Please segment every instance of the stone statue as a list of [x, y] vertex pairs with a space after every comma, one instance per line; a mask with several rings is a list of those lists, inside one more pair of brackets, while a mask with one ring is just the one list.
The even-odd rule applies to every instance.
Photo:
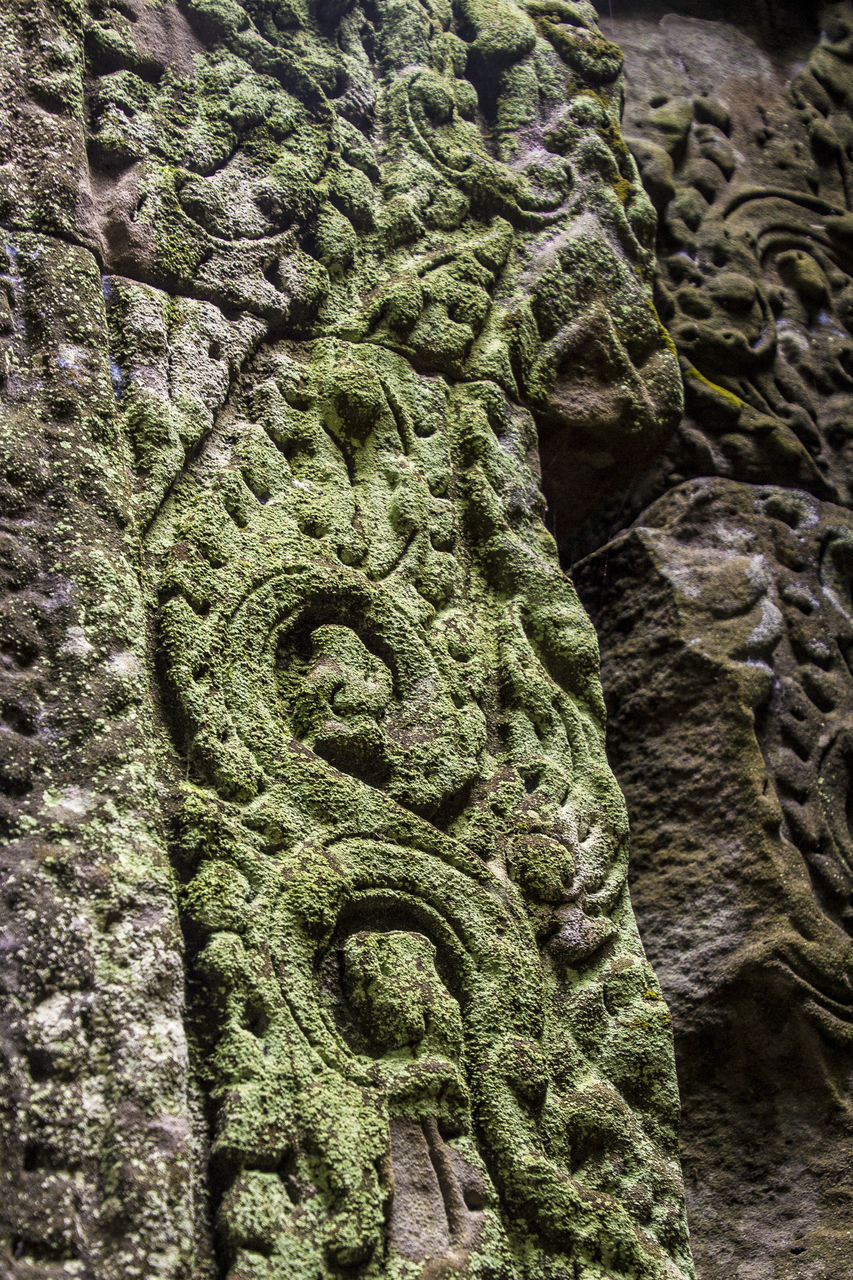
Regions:
[[651, 303], [655, 216], [619, 130], [621, 53], [599, 31], [591, 5], [553, 0], [364, 0], [190, 0], [41, 5], [38, 24], [23, 0], [8, 9], [1, 46], [8, 146], [0, 156], [0, 217], [6, 230], [5, 390], [10, 424], [9, 736], [10, 952], [15, 962], [4, 1139], [19, 1186], [9, 1206], [11, 1275], [315, 1280], [329, 1276], [502, 1280], [684, 1280], [692, 1274], [683, 1210], [669, 1016], [639, 941], [626, 889], [627, 827], [624, 803], [606, 761], [596, 639], [544, 524], [536, 433], [572, 461], [569, 491], [583, 516], [620, 468], [651, 455], [672, 430], [682, 406], [678, 362]]

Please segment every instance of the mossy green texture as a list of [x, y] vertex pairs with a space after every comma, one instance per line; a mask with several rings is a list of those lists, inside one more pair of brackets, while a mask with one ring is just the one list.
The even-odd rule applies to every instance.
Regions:
[[7, 940], [2, 1067], [4, 1102], [0, 1124], [3, 1247], [0, 1271], [5, 1277], [42, 1271], [126, 1280], [205, 1273], [205, 1262], [194, 1231], [192, 1142], [186, 1118], [188, 1065], [183, 1025], [182, 941], [169, 855], [159, 806], [158, 753], [146, 648], [146, 616], [139, 578], [139, 538], [127, 519], [129, 492], [128, 449], [120, 431], [109, 367], [106, 317], [100, 276], [90, 251], [50, 236], [6, 230], [0, 257], [0, 288], [11, 320], [0, 338], [0, 436], [4, 460], [0, 496], [4, 516], [0, 622], [3, 760], [0, 766], [0, 831], [3, 847], [3, 932]]
[[407, 1169], [395, 1164], [392, 1121], [433, 1119], [454, 1153], [473, 1141], [489, 1189], [485, 1204], [471, 1212], [462, 1275], [537, 1275], [546, 1261], [554, 1275], [668, 1275], [667, 1256], [685, 1259], [674, 1133], [676, 1111], [667, 1014], [635, 936], [625, 889], [625, 808], [605, 761], [595, 638], [541, 526], [532, 419], [488, 381], [457, 384], [419, 374], [404, 357], [374, 344], [319, 340], [271, 347], [257, 357], [174, 498], [160, 510], [150, 538], [163, 551], [160, 641], [168, 700], [178, 709], [190, 770], [212, 788], [189, 785], [178, 818], [187, 922], [207, 989], [208, 1080], [217, 1115], [213, 1155], [228, 1183], [217, 1221], [234, 1276], [315, 1274], [357, 1264], [365, 1276], [420, 1274], [405, 1253], [387, 1252], [385, 1216]]
[[636, 934], [626, 888], [627, 828], [624, 803], [606, 762], [596, 639], [543, 523], [536, 423], [557, 423], [605, 452], [657, 435], [681, 404], [677, 365], [649, 301], [654, 218], [618, 131], [620, 59], [585, 4], [379, 0], [373, 8], [190, 2], [184, 10], [197, 43], [183, 74], [145, 79], [129, 65], [100, 75], [94, 135], [104, 154], [134, 156], [136, 276], [117, 258], [107, 296], [121, 408], [137, 466], [137, 505], [156, 613], [157, 672], [185, 778], [175, 803], [174, 846], [196, 1000], [192, 1020], [212, 1121], [211, 1174], [217, 1243], [228, 1280], [475, 1278], [482, 1280], [674, 1280], [691, 1275], [677, 1159], [677, 1110], [668, 1016]]

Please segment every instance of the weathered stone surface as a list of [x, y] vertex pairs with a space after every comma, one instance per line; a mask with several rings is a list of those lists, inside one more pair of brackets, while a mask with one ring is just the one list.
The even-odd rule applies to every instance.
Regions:
[[611, 719], [610, 757], [628, 797], [632, 822], [633, 899], [644, 925], [646, 944], [674, 1010], [679, 1071], [685, 1114], [683, 1155], [699, 1275], [797, 1277], [842, 1275], [850, 1252], [852, 1207], [849, 1180], [851, 1050], [853, 1046], [853, 944], [851, 940], [851, 642], [853, 635], [850, 583], [853, 519], [848, 511], [795, 492], [716, 479], [687, 482], [653, 505], [636, 525], [578, 568], [578, 580], [598, 626]]
[[2, 342], [3, 568], [0, 705], [2, 709], [3, 1037], [2, 1103], [4, 1275], [173, 1276], [194, 1256], [194, 1145], [188, 1100], [181, 936], [161, 808], [136, 531], [128, 525], [128, 450], [116, 428], [101, 280], [90, 253], [57, 239], [23, 231], [7, 240], [2, 286], [12, 320]]
[[609, 719], [609, 751], [632, 817], [633, 893], [646, 946], [672, 1005], [685, 1118], [682, 1148], [697, 1274], [710, 1280], [833, 1277], [847, 1274], [853, 1249], [849, 1172], [853, 1147], [853, 866], [850, 823], [851, 625], [850, 415], [851, 259], [848, 251], [852, 8], [836, 4], [817, 11], [772, 6], [711, 16], [699, 6], [621, 5], [613, 27], [627, 57], [626, 133], [659, 213], [657, 298], [686, 375], [686, 413], [666, 448], [583, 525], [564, 513], [565, 544], [582, 557], [575, 576], [600, 635]]
[[9, 948], [14, 952], [3, 1110], [8, 1274], [30, 1280], [77, 1276], [315, 1280], [328, 1276], [678, 1280], [692, 1275], [678, 1162], [670, 1018], [640, 944], [628, 898], [626, 809], [605, 758], [597, 641], [543, 523], [536, 428], [574, 458], [575, 488], [591, 510], [603, 487], [667, 437], [682, 410], [678, 363], [651, 303], [654, 215], [619, 129], [621, 57], [584, 3], [341, 4], [15, 0], [3, 13], [0, 219], [7, 245], [9, 459], [8, 736], [16, 752], [7, 771]]
[[[853, 79], [851, 72], [851, 5], [775, 8], [772, 15], [729, 13], [729, 22], [701, 14], [702, 5], [622, 5], [614, 30], [629, 58], [624, 128], [658, 212], [656, 304], [677, 348], [684, 376], [687, 409], [668, 447], [645, 468], [640, 467], [583, 529], [584, 512], [564, 512], [560, 540], [573, 560], [636, 517], [651, 501], [684, 478], [715, 474], [752, 483], [771, 482], [801, 489], [835, 503], [850, 504], [849, 402], [853, 379], [850, 308], [853, 297], [850, 211]], [[564, 504], [557, 490], [548, 498], [557, 510]], [[820, 41], [817, 9], [821, 9], [824, 35]]]

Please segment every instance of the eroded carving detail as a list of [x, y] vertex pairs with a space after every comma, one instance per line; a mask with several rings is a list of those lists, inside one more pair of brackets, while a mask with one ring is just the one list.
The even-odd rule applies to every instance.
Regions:
[[[190, 500], [169, 499], [151, 530], [151, 545], [164, 548], [160, 631], [169, 697], [180, 708], [190, 767], [211, 781], [216, 794], [191, 788], [178, 820], [188, 869], [186, 914], [201, 949], [197, 965], [218, 998], [215, 1159], [224, 1161], [220, 1235], [239, 1269], [260, 1251], [284, 1268], [303, 1256], [382, 1270], [383, 1239], [403, 1258], [427, 1257], [501, 1276], [519, 1274], [521, 1240], [555, 1265], [668, 1270], [664, 1255], [681, 1251], [678, 1185], [657, 1126], [675, 1122], [667, 1059], [651, 1065], [669, 1033], [665, 1009], [629, 930], [623, 806], [603, 758], [593, 637], [539, 522], [531, 419], [489, 383], [423, 379], [402, 356], [373, 345], [320, 340], [260, 353], [188, 472], [195, 482]], [[269, 1098], [285, 1109], [269, 1146]]]
[[843, 3], [821, 5], [808, 32], [809, 14], [778, 15], [792, 25], [786, 41], [765, 43], [734, 25], [668, 13], [656, 28], [637, 6], [618, 27], [633, 66], [624, 131], [659, 216], [655, 302], [678, 351], [685, 382], [686, 412], [666, 450], [634, 475], [581, 533], [575, 511], [564, 518], [566, 546], [576, 536], [575, 560], [682, 479], [713, 474], [750, 483], [775, 483], [805, 489], [819, 499], [851, 504], [848, 409], [853, 379], [851, 164], [850, 74], [853, 10]]
[[[605, 760], [596, 639], [543, 525], [536, 429], [574, 451], [577, 503], [593, 501], [602, 477], [657, 447], [681, 410], [678, 365], [650, 301], [654, 215], [618, 129], [621, 57], [584, 3], [267, 3], [193, 0], [161, 7], [125, 0], [63, 17], [67, 42], [87, 54], [60, 92], [41, 86], [38, 110], [60, 118], [62, 177], [41, 215], [44, 232], [80, 245], [101, 267], [115, 410], [128, 443], [134, 537], [153, 614], [157, 689], [173, 735], [171, 822], [187, 943], [192, 1041], [211, 1126], [211, 1205], [221, 1273], [231, 1280], [307, 1280], [342, 1271], [367, 1277], [686, 1277], [691, 1274], [675, 1140], [677, 1107], [667, 1012], [637, 937], [626, 889], [625, 807]], [[4, 156], [0, 213], [14, 232], [31, 214], [13, 196], [34, 156]], [[161, 1265], [162, 1274], [193, 1274], [187, 1253]]]
[[[672, 1005], [685, 1115], [682, 1149], [697, 1270], [713, 1280], [759, 1265], [785, 1280], [846, 1267], [853, 1211], [846, 1170], [850, 1164], [853, 1000], [853, 886], [849, 826], [850, 610], [851, 204], [853, 11], [849, 3], [706, 11], [688, 1], [659, 8], [642, 2], [620, 6], [613, 28], [627, 53], [625, 133], [660, 215], [656, 297], [686, 374], [686, 411], [669, 445], [582, 528], [567, 530], [577, 555], [596, 547], [573, 571], [601, 638], [612, 758], [632, 815], [633, 898], [649, 950]], [[804, 1165], [802, 1151], [821, 1154]]]

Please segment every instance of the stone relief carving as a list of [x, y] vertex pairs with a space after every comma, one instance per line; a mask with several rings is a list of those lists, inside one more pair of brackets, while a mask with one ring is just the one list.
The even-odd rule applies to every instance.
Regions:
[[[109, 1275], [296, 1277], [687, 1277], [691, 1274], [676, 1146], [677, 1109], [668, 1014], [636, 933], [626, 889], [627, 828], [623, 801], [605, 760], [596, 639], [542, 521], [536, 428], [574, 449], [579, 481], [653, 449], [681, 411], [678, 365], [651, 303], [654, 214], [619, 131], [621, 57], [585, 3], [334, 4], [127, 1], [50, 9], [38, 34], [17, 5], [6, 18], [26, 64], [5, 69], [19, 145], [0, 156], [0, 217], [30, 258], [68, 242], [101, 280], [104, 307], [85, 295], [103, 328], [92, 335], [124, 489], [115, 517], [153, 627], [142, 661], [155, 675], [148, 723], [169, 725], [157, 746], [161, 799], [184, 927], [189, 1053], [174, 1200], [155, 1221], [140, 1197]], [[64, 1260], [94, 1256], [98, 1213]], [[43, 173], [35, 154], [46, 118], [54, 141]], [[37, 1229], [18, 1254], [42, 1275]], [[155, 1175], [156, 1151], [137, 1160], [139, 1190]]]
[[846, 1269], [853, 1212], [847, 1178], [851, 1138], [851, 1019], [853, 987], [848, 750], [850, 690], [850, 314], [851, 6], [842, 4], [706, 14], [687, 2], [662, 13], [646, 3], [624, 6], [613, 25], [627, 61], [625, 132], [660, 215], [655, 299], [679, 354], [685, 381], [686, 412], [667, 446], [580, 528], [564, 516], [565, 544], [582, 557], [572, 571], [601, 638], [611, 757], [632, 817], [633, 897], [644, 937], [671, 1004], [685, 1113], [682, 1150], [696, 1269], [710, 1280], [763, 1270], [785, 1280]]
[[[649, 508], [639, 525], [608, 544], [608, 581], [602, 591], [598, 556], [580, 566], [577, 579], [599, 623], [612, 724], [612, 755], [635, 814], [633, 896], [660, 970], [675, 996], [682, 1088], [692, 1120], [685, 1127], [684, 1157], [697, 1262], [713, 1277], [761, 1252], [784, 1277], [802, 1274], [799, 1268], [844, 1265], [850, 1208], [845, 1176], [850, 1127], [847, 1099], [852, 1018], [849, 793], [850, 514], [799, 491], [712, 478], [687, 482]], [[722, 1130], [741, 1134], [736, 1149], [713, 1136]], [[727, 1207], [737, 1198], [742, 1216], [733, 1224], [725, 1222]], [[743, 1165], [743, 1140], [755, 1145], [755, 1154]], [[638, 685], [639, 651], [649, 678]], [[680, 909], [690, 928], [669, 924]]]
[[[825, 39], [815, 40], [804, 14], [798, 23], [781, 11], [776, 21], [792, 23], [784, 43], [745, 34], [736, 25], [667, 13], [655, 30], [640, 4], [627, 13], [618, 30], [632, 61], [632, 84], [626, 107], [625, 132], [659, 216], [655, 302], [675, 344], [684, 376], [686, 412], [666, 449], [630, 479], [574, 547], [578, 556], [593, 546], [616, 520], [625, 525], [668, 487], [694, 476], [715, 474], [751, 483], [773, 482], [804, 489], [820, 499], [849, 505], [849, 444], [844, 425], [851, 388], [850, 123], [850, 5], [822, 5]], [[567, 522], [565, 537], [576, 536], [580, 522]]]
[[[381, 1265], [384, 1204], [427, 1194], [413, 1161], [430, 1156], [446, 1206], [437, 1224], [423, 1219], [421, 1247], [392, 1206], [391, 1234], [408, 1258], [448, 1233], [447, 1264], [491, 1267], [490, 1275], [515, 1275], [518, 1243], [500, 1209], [524, 1219], [542, 1257], [589, 1257], [589, 1265], [658, 1267], [655, 1227], [668, 1250], [678, 1250], [678, 1189], [639, 1113], [673, 1124], [664, 1075], [646, 1066], [645, 1036], [667, 1036], [667, 1015], [635, 943], [625, 945], [625, 829], [622, 805], [604, 760], [595, 698], [595, 643], [537, 523], [538, 490], [527, 461], [533, 425], [488, 384], [426, 383], [399, 355], [323, 340], [296, 360], [281, 347], [260, 356], [247, 379], [256, 431], [237, 402], [194, 461], [192, 500], [168, 504], [151, 530], [152, 545], [165, 546], [160, 634], [170, 698], [180, 710], [190, 769], [209, 777], [218, 798], [192, 787], [178, 821], [190, 878], [184, 899], [190, 930], [199, 936], [198, 968], [223, 1004], [211, 1059], [217, 1061], [215, 1154], [228, 1152], [219, 1227], [241, 1273], [257, 1250], [287, 1267], [312, 1248], [341, 1265]], [[270, 1124], [262, 1100], [288, 1088], [293, 1114], [272, 1146], [256, 1136]], [[349, 464], [326, 426], [355, 419]], [[360, 399], [354, 410], [340, 393], [358, 358]], [[473, 1216], [456, 1184], [463, 1174], [475, 1187]], [[290, 1152], [295, 1163], [283, 1184], [278, 1168]], [[302, 442], [285, 470], [281, 449]], [[360, 447], [352, 449], [359, 420], [368, 428]], [[652, 1157], [657, 1171], [648, 1185], [642, 1168]], [[657, 1228], [654, 1204], [670, 1204]]]

